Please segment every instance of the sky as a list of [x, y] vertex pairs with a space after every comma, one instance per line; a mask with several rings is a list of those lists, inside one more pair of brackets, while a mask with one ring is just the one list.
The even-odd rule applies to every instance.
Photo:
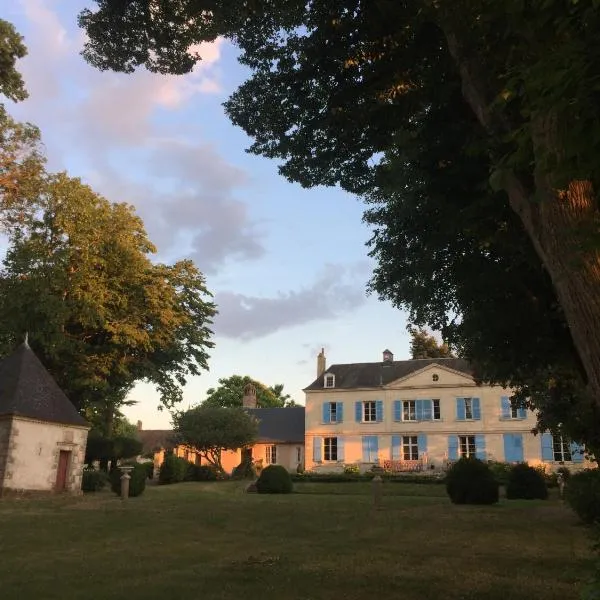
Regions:
[[[365, 292], [374, 266], [365, 245], [371, 234], [362, 221], [362, 201], [336, 188], [303, 189], [279, 176], [276, 162], [246, 153], [251, 140], [228, 120], [221, 105], [249, 73], [236, 61], [236, 48], [222, 39], [198, 48], [203, 60], [186, 76], [157, 75], [141, 70], [131, 75], [96, 71], [79, 56], [85, 37], [75, 21], [80, 10], [93, 3], [76, 0], [12, 0], [0, 16], [13, 23], [24, 37], [30, 54], [18, 63], [31, 97], [19, 104], [6, 103], [13, 117], [40, 126], [50, 171], [66, 170], [112, 201], [134, 204], [158, 250], [156, 260], [170, 263], [188, 257], [203, 271], [219, 311], [213, 326], [214, 335], [208, 371], [187, 381], [182, 408], [199, 404], [220, 379], [234, 374], [247, 375], [268, 385], [282, 383], [295, 401], [304, 404], [303, 389], [315, 379], [317, 354], [324, 347], [328, 364], [379, 361], [386, 347], [399, 359], [410, 357], [405, 314]], [[132, 422], [142, 421], [144, 429], [170, 427], [170, 414], [157, 410], [160, 398], [152, 385], [138, 384], [129, 397], [137, 403], [123, 412]]]

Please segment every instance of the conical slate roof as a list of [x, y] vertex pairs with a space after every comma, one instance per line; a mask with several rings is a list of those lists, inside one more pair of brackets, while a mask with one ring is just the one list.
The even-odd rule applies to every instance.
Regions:
[[36, 356], [27, 343], [22, 343], [14, 353], [0, 362], [0, 416], [9, 415], [15, 415], [27, 417], [43, 421], [82, 426], [88, 425]]

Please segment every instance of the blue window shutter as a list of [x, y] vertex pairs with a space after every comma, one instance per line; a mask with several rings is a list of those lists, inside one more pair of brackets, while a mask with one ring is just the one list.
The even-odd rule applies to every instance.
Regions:
[[342, 437], [337, 437], [337, 460], [339, 461], [343, 461], [345, 460], [344, 455], [344, 441]]
[[457, 407], [456, 416], [457, 420], [465, 420], [466, 417], [464, 401], [464, 398], [457, 398], [456, 401]]
[[527, 416], [527, 409], [522, 407], [518, 409], [518, 418], [523, 419], [525, 419]]
[[320, 437], [314, 437], [313, 440], [313, 461], [315, 462], [319, 462], [323, 459], [321, 457], [322, 455], [322, 438]]
[[338, 424], [343, 422], [343, 402], [337, 402], [336, 405], [336, 416]]
[[392, 435], [392, 460], [396, 460], [400, 459], [401, 436], [399, 435]]
[[549, 433], [544, 433], [541, 437], [541, 448], [542, 460], [547, 461], [554, 461], [553, 440], [553, 436]]
[[394, 421], [401, 421], [402, 415], [402, 404], [400, 400], [395, 400], [394, 403]]
[[502, 418], [505, 419], [509, 419], [511, 416], [511, 405], [510, 400], [508, 396], [502, 396], [501, 398]]
[[584, 458], [583, 448], [584, 447], [577, 443], [573, 442], [570, 445], [571, 456], [574, 463], [579, 463], [583, 462]]
[[458, 460], [458, 444], [459, 446], [458, 438], [455, 434], [448, 437], [448, 460]]
[[427, 436], [424, 434], [419, 434], [418, 437], [418, 452], [419, 458], [422, 458], [422, 455], [427, 452]]
[[512, 438], [513, 434], [511, 433], [506, 433], [503, 435], [504, 449], [504, 458], [506, 462], [515, 462], [514, 453], [514, 446]]
[[427, 421], [428, 420], [433, 420], [433, 401], [429, 399], [421, 400], [422, 404], [422, 419]]
[[423, 400], [416, 400], [415, 403], [415, 408], [416, 420], [421, 421], [423, 420]]
[[384, 418], [383, 411], [383, 402], [382, 400], [378, 400], [377, 402], [376, 400], [376, 421], [380, 422], [383, 421], [383, 416]]
[[330, 423], [330, 404], [332, 404], [328, 402], [324, 402], [322, 407], [323, 411], [323, 423]]
[[516, 432], [513, 436], [513, 440], [514, 452], [515, 460], [519, 462], [523, 462], [524, 458], [523, 443], [523, 439], [522, 434]]
[[369, 461], [370, 455], [369, 457], [370, 445], [369, 436], [363, 436], [362, 439], [362, 461], [365, 462], [369, 462]]
[[363, 405], [361, 401], [356, 401], [355, 404], [355, 419], [358, 423], [362, 422], [362, 407]]
[[485, 435], [475, 435], [476, 458], [481, 460], [485, 460], [487, 455], [486, 454]]
[[481, 415], [480, 400], [479, 398], [472, 398], [472, 407], [473, 419], [475, 420], [479, 420], [481, 419]]

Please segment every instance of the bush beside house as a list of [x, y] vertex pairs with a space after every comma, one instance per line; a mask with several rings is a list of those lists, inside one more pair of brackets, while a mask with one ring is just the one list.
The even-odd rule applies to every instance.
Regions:
[[507, 499], [547, 499], [548, 493], [545, 477], [543, 472], [524, 463], [513, 466], [509, 473], [506, 488], [506, 495]]
[[570, 506], [584, 523], [589, 524], [596, 523], [600, 525], [600, 469], [587, 469], [571, 476], [570, 475], [565, 491], [565, 499]]
[[256, 483], [256, 488], [258, 493], [279, 494], [285, 494], [293, 492], [293, 485], [291, 477], [288, 471], [283, 466], [277, 465], [270, 465], [263, 469]]
[[493, 504], [499, 501], [499, 485], [488, 465], [476, 458], [461, 458], [451, 466], [446, 475], [446, 490], [453, 504]]

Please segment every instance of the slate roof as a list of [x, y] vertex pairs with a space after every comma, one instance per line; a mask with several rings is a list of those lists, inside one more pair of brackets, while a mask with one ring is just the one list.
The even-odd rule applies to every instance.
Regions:
[[11, 415], [27, 417], [37, 420], [71, 425], [88, 426], [87, 422], [78, 412], [28, 345], [24, 343], [19, 346], [15, 352], [0, 362], [0, 416]]
[[[330, 365], [324, 373], [335, 374], [335, 387], [330, 389], [378, 388], [386, 385], [398, 379], [405, 377], [430, 365], [437, 364], [462, 373], [469, 376], [473, 376], [473, 370], [466, 360], [458, 358], [437, 358], [433, 359], [422, 359], [386, 362], [339, 364]], [[323, 376], [320, 376], [309, 385], [305, 390], [311, 390], [324, 389], [323, 382]]]
[[257, 418], [259, 422], [257, 442], [280, 443], [291, 443], [304, 444], [305, 430], [305, 407], [291, 407], [289, 408], [266, 408], [246, 409], [249, 413]]

